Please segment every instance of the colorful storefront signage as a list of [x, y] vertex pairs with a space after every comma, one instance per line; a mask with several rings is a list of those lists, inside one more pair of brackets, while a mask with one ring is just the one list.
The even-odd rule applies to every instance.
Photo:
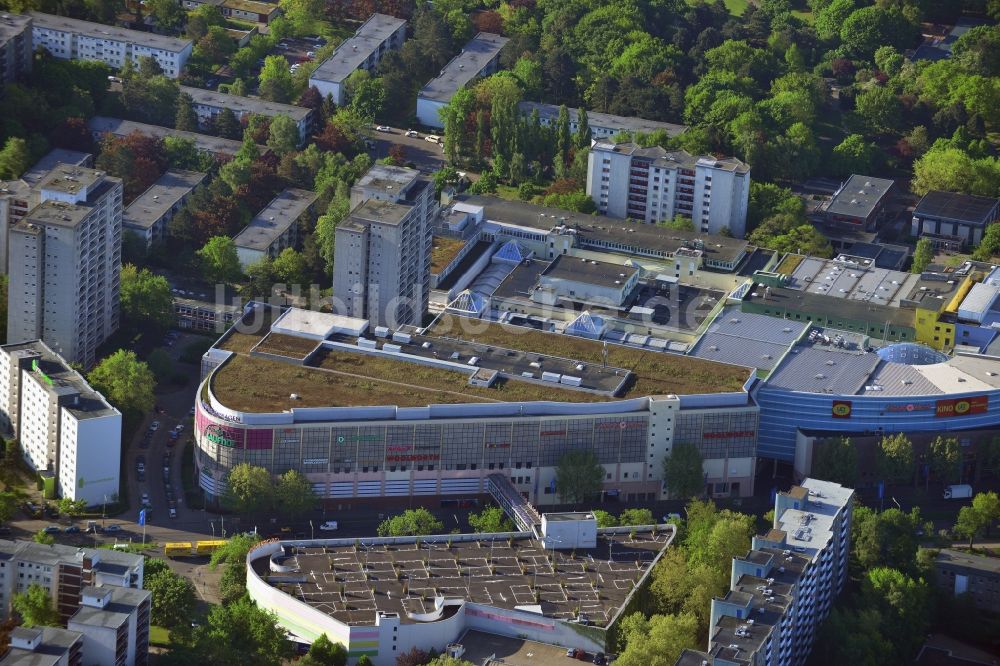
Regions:
[[945, 399], [936, 401], [936, 417], [957, 417], [988, 412], [988, 396], [976, 396], [969, 398]]
[[834, 418], [850, 418], [852, 410], [852, 402], [850, 401], [835, 400], [832, 404], [831, 415]]

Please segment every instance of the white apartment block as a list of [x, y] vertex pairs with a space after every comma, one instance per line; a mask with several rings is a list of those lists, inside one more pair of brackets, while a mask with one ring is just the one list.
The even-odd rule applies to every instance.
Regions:
[[23, 592], [32, 584], [40, 585], [48, 591], [62, 620], [67, 621], [78, 611], [83, 600], [83, 593], [89, 586], [125, 588], [140, 592], [143, 585], [144, 567], [144, 556], [107, 549], [87, 548], [57, 544], [45, 545], [23, 540], [0, 540], [0, 618], [6, 619], [10, 616], [12, 595]]
[[433, 208], [433, 185], [415, 170], [377, 164], [356, 183], [351, 192], [352, 213], [336, 228], [333, 298], [335, 311], [339, 314], [370, 320], [372, 326], [387, 326], [393, 328], [408, 324], [419, 325], [427, 309], [430, 289], [430, 266], [432, 239], [430, 220]]
[[79, 633], [56, 627], [41, 627], [27, 628], [18, 625], [10, 633], [9, 649], [0, 659], [0, 666], [80, 666], [82, 662], [82, 651], [83, 637]]
[[91, 166], [94, 157], [89, 153], [62, 149], [54, 149], [16, 180], [8, 181], [0, 181], [0, 273], [6, 274], [8, 267], [8, 233], [10, 226], [22, 219], [34, 206], [40, 203], [39, 192], [36, 187], [41, 180], [60, 164], [75, 166]]
[[286, 248], [295, 248], [298, 244], [300, 220], [311, 212], [318, 195], [312, 191], [295, 188], [287, 188], [278, 194], [250, 222], [233, 240], [242, 269], [266, 257], [275, 258]]
[[[648, 134], [662, 130], [670, 137], [678, 136], [688, 130], [689, 126], [657, 121], [653, 121], [635, 117], [628, 117], [591, 111], [587, 111], [587, 124], [590, 130], [592, 140], [606, 139], [624, 132], [640, 133]], [[523, 117], [530, 118], [537, 110], [540, 125], [547, 127], [557, 124], [560, 107], [556, 105], [527, 101], [519, 102], [518, 108]], [[567, 108], [570, 129], [574, 134], [579, 131], [580, 110], [573, 108]]]
[[820, 627], [846, 582], [850, 543], [850, 532], [854, 491], [832, 482], [806, 478], [804, 483], [776, 496], [774, 527], [765, 534], [754, 538], [748, 555], [733, 560], [730, 590], [725, 597], [713, 599], [711, 608], [709, 648], [705, 653], [688, 650], [678, 659], [677, 666], [729, 666], [733, 664], [753, 666], [799, 666], [806, 662]]
[[162, 241], [166, 238], [168, 223], [183, 207], [189, 198], [208, 176], [204, 173], [175, 169], [170, 169], [129, 205], [124, 211], [122, 224], [125, 231], [133, 233], [143, 240], [148, 250], [154, 242]]
[[119, 493], [122, 419], [120, 412], [109, 405], [103, 396], [91, 388], [80, 374], [70, 368], [66, 362], [39, 340], [0, 346], [0, 425], [4, 432], [19, 439], [25, 462], [33, 469], [50, 479], [59, 496], [84, 501], [91, 506], [101, 504]]
[[198, 117], [200, 124], [204, 127], [210, 126], [216, 117], [225, 109], [231, 110], [240, 121], [250, 115], [259, 115], [269, 117], [284, 115], [295, 121], [299, 132], [300, 142], [304, 143], [311, 129], [312, 110], [304, 107], [267, 101], [259, 98], [246, 97], [186, 86], [179, 86], [180, 93], [191, 95], [193, 103], [193, 109]]
[[4, 84], [17, 81], [28, 75], [31, 71], [33, 48], [31, 22], [31, 16], [2, 13], [0, 17], [0, 84]]
[[117, 329], [119, 321], [119, 290], [123, 209], [121, 180], [89, 168], [60, 165], [37, 185], [40, 203], [9, 231], [9, 273], [8, 340], [21, 341], [40, 339], [69, 362], [77, 362], [88, 368], [96, 361], [96, 349]]
[[418, 93], [416, 110], [419, 122], [424, 126], [443, 129], [444, 125], [440, 117], [440, 110], [445, 107], [456, 93], [478, 77], [485, 77], [497, 71], [499, 64], [499, 55], [509, 39], [495, 34], [481, 32], [466, 44], [460, 53], [448, 62], [437, 77], [426, 84]]
[[94, 60], [103, 62], [118, 70], [130, 59], [137, 66], [141, 57], [148, 56], [154, 58], [168, 77], [179, 78], [193, 47], [192, 41], [59, 16], [37, 12], [30, 12], [33, 22], [33, 41], [35, 47], [43, 47], [55, 58], [73, 60]]
[[359, 69], [373, 72], [383, 56], [391, 49], [400, 49], [406, 37], [406, 21], [388, 15], [376, 13], [371, 15], [354, 35], [340, 44], [329, 58], [322, 62], [313, 72], [309, 80], [310, 86], [315, 86], [324, 98], [329, 95], [339, 107], [345, 103], [344, 83], [348, 76]]
[[738, 239], [745, 235], [750, 181], [750, 166], [733, 157], [692, 156], [685, 151], [667, 151], [659, 147], [643, 148], [633, 143], [615, 143], [608, 141], [596, 141], [592, 146], [588, 156], [587, 191], [602, 214], [621, 219], [630, 218], [648, 222], [670, 221], [678, 215], [692, 219], [696, 232], [718, 234], [726, 230]]
[[108, 586], [104, 587], [88, 586], [82, 590], [80, 607], [67, 623], [68, 630], [78, 632], [83, 636], [82, 663], [103, 666], [145, 666], [148, 661], [149, 633], [151, 604], [151, 593], [147, 590]]

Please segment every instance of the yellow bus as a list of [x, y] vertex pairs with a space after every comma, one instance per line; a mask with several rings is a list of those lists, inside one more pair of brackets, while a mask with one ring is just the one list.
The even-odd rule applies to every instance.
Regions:
[[200, 541], [196, 542], [195, 553], [197, 555], [203, 555], [210, 554], [227, 543], [225, 540], [210, 540], [208, 541]]
[[172, 543], [166, 543], [164, 547], [164, 553], [166, 557], [189, 556], [192, 554], [193, 550], [192, 543], [188, 542], [176, 542]]

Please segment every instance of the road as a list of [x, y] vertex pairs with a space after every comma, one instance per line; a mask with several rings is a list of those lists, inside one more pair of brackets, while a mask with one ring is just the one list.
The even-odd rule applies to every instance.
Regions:
[[418, 132], [418, 137], [408, 137], [404, 135], [408, 128], [392, 128], [387, 132], [381, 132], [371, 129], [369, 136], [376, 146], [368, 152], [376, 159], [381, 159], [389, 156], [389, 150], [394, 144], [402, 146], [404, 150], [404, 161], [413, 163], [416, 168], [425, 174], [429, 174], [440, 170], [445, 164], [443, 152], [443, 144], [435, 144], [424, 140], [428, 133]]

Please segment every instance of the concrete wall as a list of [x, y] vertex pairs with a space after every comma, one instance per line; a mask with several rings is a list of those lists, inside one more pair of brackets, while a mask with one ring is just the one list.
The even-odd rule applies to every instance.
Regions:
[[[103, 503], [105, 495], [109, 498], [119, 493], [122, 419], [120, 414], [78, 420], [70, 411], [64, 408], [63, 412], [60, 454], [60, 469], [65, 464], [73, 473], [69, 476], [70, 484], [62, 483], [64, 476], [60, 470], [60, 492], [63, 497], [70, 497], [75, 500], [84, 499], [89, 507]], [[70, 462], [75, 457], [75, 466]]]

